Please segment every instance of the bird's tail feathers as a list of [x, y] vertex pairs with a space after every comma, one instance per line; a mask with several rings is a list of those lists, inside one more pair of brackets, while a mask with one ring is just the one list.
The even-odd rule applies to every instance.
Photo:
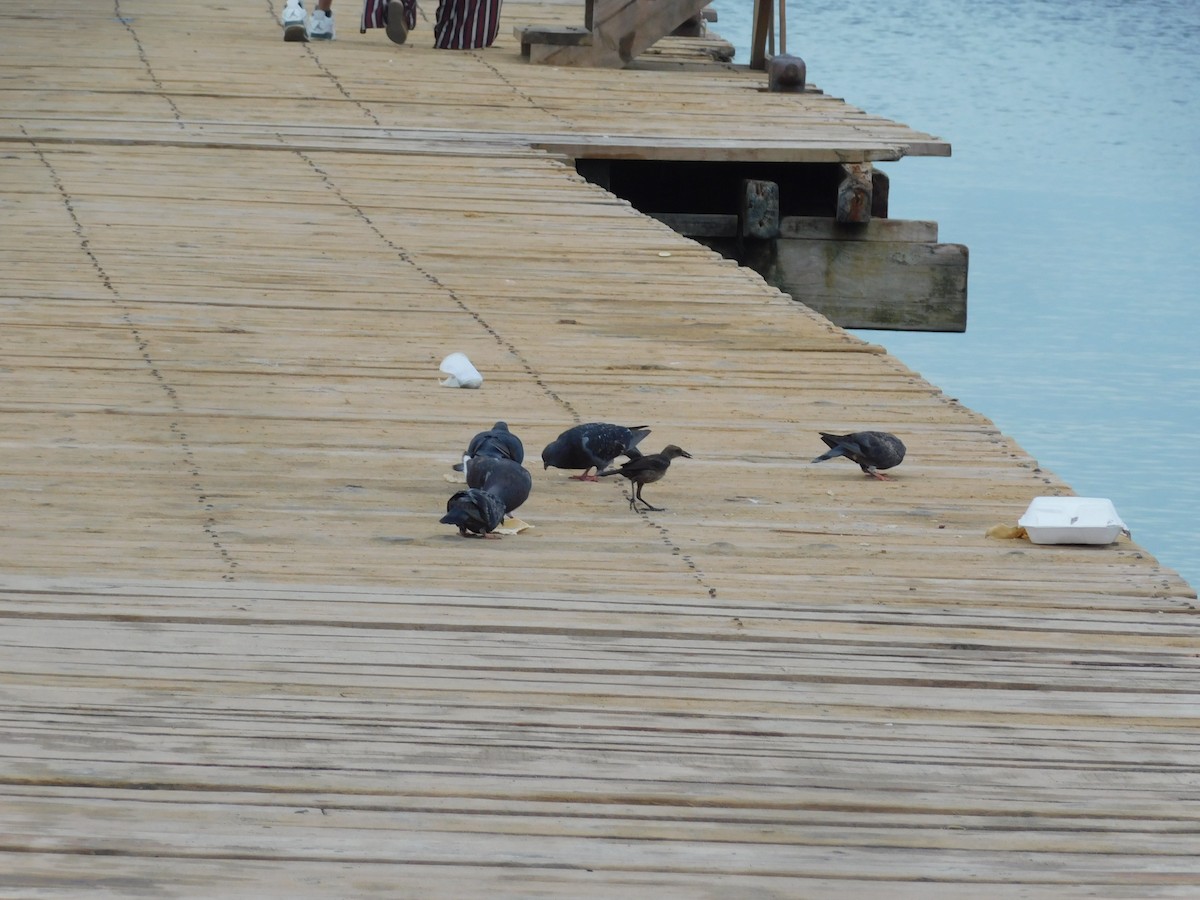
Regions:
[[813, 459], [812, 462], [816, 463], [845, 455], [846, 449], [839, 446], [831, 449], [825, 453]]
[[[652, 432], [648, 426], [636, 426], [629, 429], [632, 433], [632, 438], [630, 443], [626, 450], [626, 456], [630, 455], [629, 451], [634, 450], [639, 443]], [[639, 452], [637, 455], [641, 455]]]

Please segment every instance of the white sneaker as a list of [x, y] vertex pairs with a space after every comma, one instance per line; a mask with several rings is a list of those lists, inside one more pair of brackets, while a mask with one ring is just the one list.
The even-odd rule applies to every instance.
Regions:
[[281, 18], [284, 31], [284, 40], [290, 42], [302, 42], [307, 41], [306, 15], [302, 0], [287, 0]]
[[309, 21], [308, 36], [309, 40], [334, 40], [334, 28], [332, 16], [329, 12], [315, 9]]

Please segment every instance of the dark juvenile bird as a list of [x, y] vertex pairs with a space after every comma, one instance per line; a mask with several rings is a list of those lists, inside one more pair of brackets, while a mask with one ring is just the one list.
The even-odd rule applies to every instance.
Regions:
[[529, 497], [532, 487], [532, 477], [528, 470], [518, 463], [510, 459], [482, 456], [472, 460], [467, 472], [467, 484], [469, 488], [475, 488], [488, 492], [501, 500], [506, 515], [510, 514], [521, 506]]
[[474, 457], [486, 457], [505, 458], [521, 464], [524, 458], [524, 449], [521, 440], [509, 430], [507, 423], [503, 421], [497, 421], [490, 430], [478, 432], [471, 440], [461, 462], [453, 467], [458, 471], [464, 471]]
[[646, 426], [633, 426], [629, 427], [606, 423], [594, 422], [575, 426], [563, 432], [542, 451], [543, 468], [582, 469], [583, 473], [572, 478], [583, 481], [598, 481], [597, 475], [588, 475], [593, 467], [599, 472], [611, 465], [616, 458], [623, 455], [633, 459], [642, 456], [635, 446], [651, 432]]
[[894, 468], [904, 459], [906, 449], [901, 440], [891, 433], [879, 431], [864, 431], [843, 435], [820, 432], [821, 440], [831, 449], [811, 461], [816, 463], [842, 455], [860, 465], [863, 472], [880, 480], [892, 480], [877, 470]]
[[635, 488], [630, 501], [630, 508], [636, 511], [636, 502], [641, 502], [647, 510], [662, 511], [662, 508], [651, 506], [642, 496], [642, 490], [645, 484], [656, 482], [664, 477], [673, 459], [680, 457], [692, 458], [690, 454], [676, 445], [667, 445], [661, 453], [635, 457], [624, 463], [619, 468], [598, 472], [599, 476], [621, 475], [629, 479]]
[[503, 521], [505, 512], [503, 501], [492, 493], [475, 487], [454, 493], [447, 502], [445, 515], [439, 520], [443, 524], [451, 524], [458, 527], [460, 536], [471, 534], [481, 537], [488, 537]]

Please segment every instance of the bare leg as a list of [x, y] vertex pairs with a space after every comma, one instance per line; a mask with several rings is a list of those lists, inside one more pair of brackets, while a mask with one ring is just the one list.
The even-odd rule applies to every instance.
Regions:
[[642, 503], [647, 511], [664, 511], [664, 508], [661, 508], [650, 505], [647, 501], [645, 501], [641, 494], [641, 489], [642, 487], [639, 483], [636, 490], [636, 500]]

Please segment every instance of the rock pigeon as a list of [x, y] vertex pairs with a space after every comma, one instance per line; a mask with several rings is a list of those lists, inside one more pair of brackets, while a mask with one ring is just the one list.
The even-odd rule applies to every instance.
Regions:
[[522, 441], [509, 430], [507, 423], [503, 421], [498, 421], [488, 430], [477, 433], [471, 440], [461, 462], [453, 467], [456, 471], [466, 471], [471, 459], [478, 457], [492, 457], [509, 459], [517, 463], [523, 463], [524, 451]]
[[634, 491], [630, 501], [630, 509], [637, 511], [635, 503], [640, 501], [647, 510], [662, 511], [662, 508], [652, 506], [642, 498], [642, 489], [645, 484], [655, 482], [664, 477], [673, 459], [680, 457], [692, 458], [690, 454], [676, 445], [668, 445], [658, 454], [645, 455], [630, 459], [618, 468], [599, 472], [599, 476], [621, 475], [629, 479], [634, 484]]
[[528, 499], [532, 486], [532, 477], [524, 467], [511, 459], [488, 456], [477, 456], [471, 461], [466, 474], [468, 489], [456, 493], [447, 501], [447, 513], [439, 522], [458, 526], [460, 536], [472, 534], [490, 538], [508, 516]]
[[500, 499], [503, 505], [505, 514], [509, 515], [523, 504], [529, 497], [532, 487], [532, 477], [528, 470], [511, 459], [482, 456], [473, 459], [467, 470], [467, 487], [483, 490]]
[[865, 431], [842, 435], [821, 432], [820, 437], [831, 449], [811, 461], [815, 463], [843, 455], [859, 465], [863, 472], [880, 480], [892, 480], [876, 470], [894, 468], [904, 459], [906, 448], [899, 438], [890, 433], [878, 431]]
[[544, 468], [583, 469], [583, 474], [571, 478], [583, 481], [598, 481], [597, 476], [588, 474], [593, 467], [599, 472], [612, 464], [616, 457], [624, 455], [632, 459], [642, 456], [635, 446], [651, 432], [645, 425], [628, 427], [606, 423], [595, 422], [575, 426], [563, 432], [542, 451]]
[[446, 515], [441, 518], [440, 523], [458, 526], [460, 536], [471, 534], [487, 538], [503, 521], [505, 512], [503, 501], [495, 495], [477, 487], [454, 493], [447, 502]]

